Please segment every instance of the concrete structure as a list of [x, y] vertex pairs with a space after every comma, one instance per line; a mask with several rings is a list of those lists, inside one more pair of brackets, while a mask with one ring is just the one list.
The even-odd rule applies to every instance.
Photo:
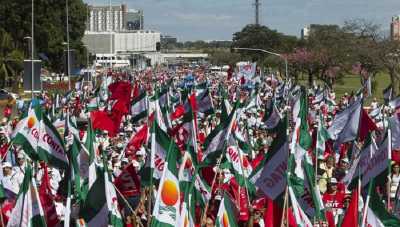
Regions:
[[400, 15], [392, 17], [392, 20], [390, 28], [391, 28], [391, 38], [392, 40], [396, 40], [400, 41]]
[[130, 30], [138, 30], [143, 29], [143, 11], [139, 10], [128, 9], [125, 4], [118, 6], [89, 6], [89, 16], [88, 20], [86, 24], [86, 31], [95, 32], [99, 32], [112, 31], [116, 32]]
[[301, 39], [307, 39], [309, 36], [310, 31], [310, 27], [305, 27], [301, 29]]
[[160, 33], [158, 32], [147, 30], [148, 31], [140, 30], [141, 31], [113, 32], [85, 32], [83, 39], [84, 44], [87, 45], [88, 50], [92, 54], [120, 54], [124, 55], [128, 54], [148, 52], [156, 52], [156, 46], [160, 41]]

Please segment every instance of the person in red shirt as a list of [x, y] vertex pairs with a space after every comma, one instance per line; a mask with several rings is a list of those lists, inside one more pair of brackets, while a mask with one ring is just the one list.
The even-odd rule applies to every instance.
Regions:
[[328, 183], [328, 187], [327, 191], [323, 194], [322, 199], [324, 203], [325, 208], [327, 209], [327, 215], [334, 218], [335, 220], [328, 220], [328, 222], [336, 222], [338, 216], [339, 215], [343, 213], [344, 202], [345, 200], [345, 195], [344, 193], [339, 191], [337, 185], [338, 183], [336, 178], [331, 178], [329, 182]]

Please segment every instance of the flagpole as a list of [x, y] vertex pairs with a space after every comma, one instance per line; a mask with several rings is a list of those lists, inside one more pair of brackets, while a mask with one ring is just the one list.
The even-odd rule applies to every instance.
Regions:
[[[392, 156], [391, 158], [392, 148], [392, 137], [390, 125], [388, 125], [388, 161], [388, 174], [387, 179], [388, 177], [387, 192], [387, 199], [388, 197], [387, 205], [387, 209], [390, 210], [391, 200], [390, 196], [391, 180], [391, 162]], [[390, 124], [390, 122], [387, 123]]]
[[285, 221], [284, 223], [286, 213], [288, 196], [288, 189], [286, 186], [285, 192], [284, 203], [283, 210], [285, 213], [285, 215], [282, 215], [280, 226], [280, 227], [284, 227]]

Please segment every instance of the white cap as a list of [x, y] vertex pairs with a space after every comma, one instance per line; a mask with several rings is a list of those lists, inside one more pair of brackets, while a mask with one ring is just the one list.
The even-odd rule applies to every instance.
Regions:
[[10, 167], [8, 168], [12, 168], [12, 165], [8, 162], [3, 162], [2, 165], [3, 168]]
[[336, 178], [331, 178], [329, 182], [329, 184], [337, 184], [338, 182]]
[[132, 163], [133, 166], [136, 167], [140, 167], [140, 163], [135, 160], [133, 160]]
[[21, 152], [20, 152], [17, 154], [17, 158], [20, 159], [24, 159], [25, 157], [25, 155]]
[[121, 161], [122, 162], [124, 162], [128, 163], [130, 161], [126, 158], [122, 158]]

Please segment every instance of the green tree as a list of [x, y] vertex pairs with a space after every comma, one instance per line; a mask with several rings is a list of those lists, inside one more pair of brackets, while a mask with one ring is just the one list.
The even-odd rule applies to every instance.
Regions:
[[13, 42], [11, 36], [6, 32], [0, 28], [0, 88], [4, 88], [7, 81], [12, 81], [16, 84], [18, 80], [17, 76], [22, 70], [23, 53], [19, 50], [13, 47]]

